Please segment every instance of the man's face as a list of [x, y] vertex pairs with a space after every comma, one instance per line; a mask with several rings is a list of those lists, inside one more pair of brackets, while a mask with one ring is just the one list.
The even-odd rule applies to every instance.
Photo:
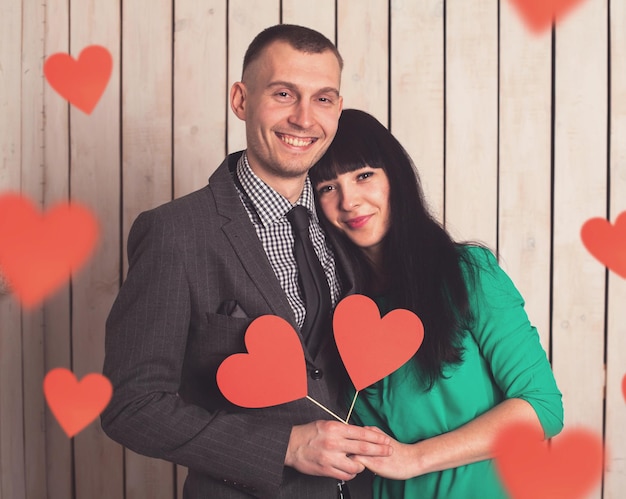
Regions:
[[258, 176], [271, 185], [280, 179], [304, 177], [308, 171], [324, 153], [334, 137], [342, 107], [342, 99], [339, 94], [341, 72], [338, 60], [330, 50], [315, 55], [298, 51], [285, 42], [274, 42], [265, 49], [258, 59], [252, 62], [243, 76], [243, 82], [235, 83], [231, 91], [231, 106], [238, 117], [246, 122], [247, 153], [251, 168]]

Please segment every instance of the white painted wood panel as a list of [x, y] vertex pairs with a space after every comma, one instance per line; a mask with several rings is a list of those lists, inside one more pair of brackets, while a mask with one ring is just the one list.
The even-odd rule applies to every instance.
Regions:
[[[580, 227], [589, 218], [605, 215], [607, 203], [607, 5], [605, 0], [588, 0], [556, 26], [555, 105], [554, 251], [553, 318], [553, 366], [556, 378], [563, 395], [566, 428], [581, 425], [602, 435], [604, 379], [605, 271], [586, 251], [580, 240]], [[590, 497], [601, 497], [600, 486]]]
[[480, 241], [495, 250], [497, 225], [497, 145], [498, 123], [497, 105], [498, 93], [498, 4], [490, 0], [477, 0], [472, 2], [455, 1], [446, 3], [446, 140], [445, 221], [447, 229], [458, 239]]
[[552, 39], [550, 29], [539, 36], [531, 34], [509, 3], [501, 3], [500, 32], [500, 80], [499, 147], [499, 224], [498, 244], [501, 265], [509, 274], [525, 299], [527, 312], [533, 324], [537, 327], [543, 347], [549, 355], [551, 272], [551, 165]]

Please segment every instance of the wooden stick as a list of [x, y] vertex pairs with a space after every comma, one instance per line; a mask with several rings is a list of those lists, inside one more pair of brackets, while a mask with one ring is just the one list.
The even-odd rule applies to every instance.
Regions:
[[306, 398], [313, 402], [315, 404], [322, 409], [340, 421], [345, 424], [347, 424], [347, 420], [345, 421], [337, 415], [321, 404], [309, 396], [307, 394]]
[[347, 425], [350, 418], [352, 412], [358, 395], [359, 394], [359, 390], [357, 390], [355, 394], [346, 419], [346, 423]]

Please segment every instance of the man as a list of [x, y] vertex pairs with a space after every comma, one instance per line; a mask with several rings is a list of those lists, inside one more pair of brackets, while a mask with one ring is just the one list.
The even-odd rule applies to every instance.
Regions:
[[[114, 396], [102, 416], [102, 426], [109, 436], [134, 451], [178, 463], [190, 469], [184, 489], [184, 498], [336, 498], [340, 481], [350, 480], [364, 470], [349, 455], [390, 455], [389, 439], [374, 431], [340, 423], [306, 399], [261, 409], [243, 409], [227, 402], [218, 389], [214, 375], [222, 361], [233, 353], [245, 352], [244, 333], [254, 318], [271, 313], [288, 320], [299, 335], [306, 311], [297, 284], [297, 269], [293, 254], [294, 237], [285, 213], [296, 203], [308, 208], [318, 254], [326, 273], [334, 303], [340, 298], [340, 279], [345, 293], [351, 291], [350, 274], [340, 277], [335, 268], [347, 269], [344, 257], [329, 250], [315, 213], [308, 170], [324, 153], [334, 136], [343, 102], [339, 92], [342, 59], [332, 43], [316, 31], [297, 26], [281, 25], [266, 29], [254, 39], [245, 55], [242, 80], [231, 87], [231, 110], [246, 123], [247, 151], [230, 155], [216, 171], [205, 188], [140, 215], [132, 227], [128, 240], [129, 273], [108, 318], [104, 372], [114, 384]], [[334, 412], [346, 414], [338, 393], [344, 378], [339, 373], [340, 363], [328, 330], [328, 340], [316, 357], [304, 346], [308, 368], [308, 395]], [[367, 497], [368, 492], [357, 494], [354, 486], [351, 497]]]

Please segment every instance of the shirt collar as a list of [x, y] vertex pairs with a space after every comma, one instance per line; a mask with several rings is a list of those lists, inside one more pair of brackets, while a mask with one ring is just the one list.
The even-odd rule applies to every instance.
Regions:
[[301, 205], [308, 209], [309, 215], [315, 223], [319, 223], [315, 208], [312, 185], [309, 176], [306, 176], [305, 183], [302, 193], [294, 205], [291, 202], [268, 185], [255, 174], [250, 167], [245, 150], [237, 164], [236, 173], [239, 181], [252, 206], [253, 206], [261, 222], [265, 226], [269, 226], [277, 222], [282, 218], [296, 205]]

